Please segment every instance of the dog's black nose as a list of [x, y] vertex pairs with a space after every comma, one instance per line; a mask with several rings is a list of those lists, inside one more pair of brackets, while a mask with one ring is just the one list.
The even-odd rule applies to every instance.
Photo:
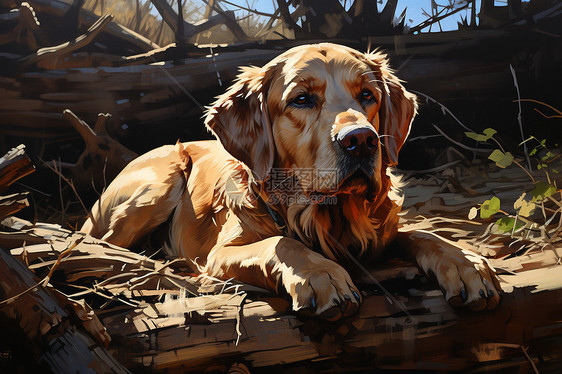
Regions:
[[337, 135], [337, 141], [341, 148], [353, 157], [368, 157], [376, 152], [379, 140], [377, 133], [372, 128], [364, 126], [359, 127], [355, 126], [349, 126], [342, 129]]

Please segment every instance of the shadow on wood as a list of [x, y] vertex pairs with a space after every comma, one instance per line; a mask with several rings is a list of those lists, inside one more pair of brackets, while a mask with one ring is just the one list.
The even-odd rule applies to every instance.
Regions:
[[[363, 283], [364, 302], [358, 315], [336, 323], [330, 323], [314, 319], [302, 320], [291, 311], [287, 300], [251, 286], [190, 276], [183, 261], [166, 262], [151, 259], [87, 236], [56, 268], [52, 283], [72, 298], [88, 300], [113, 340], [108, 350], [125, 366], [134, 371], [143, 369], [173, 371], [181, 369], [189, 372], [224, 371], [237, 362], [244, 362], [252, 372], [270, 367], [300, 369], [304, 372], [331, 370], [367, 372], [376, 369], [468, 371], [495, 370], [531, 370], [534, 364], [540, 369], [553, 370], [560, 365], [562, 346], [562, 326], [558, 320], [562, 310], [562, 281], [560, 266], [554, 265], [500, 276], [505, 295], [497, 310], [480, 313], [452, 310], [433, 282], [408, 263], [392, 261], [375, 269], [372, 274], [403, 306], [393, 304], [381, 288]], [[9, 228], [0, 234], [0, 244], [18, 258], [29, 263], [29, 267], [38, 275], [46, 273], [70, 244], [84, 236], [50, 224], [32, 224], [11, 217], [2, 223]], [[534, 253], [516, 261], [527, 263], [540, 262], [544, 253]], [[506, 260], [494, 260], [495, 266]], [[17, 248], [24, 240], [27, 246]]]

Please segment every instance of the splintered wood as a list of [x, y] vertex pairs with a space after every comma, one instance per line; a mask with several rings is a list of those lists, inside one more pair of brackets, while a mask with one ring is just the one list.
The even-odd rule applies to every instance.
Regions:
[[[225, 371], [243, 361], [250, 369], [281, 365], [310, 370], [327, 370], [337, 368], [348, 370], [390, 369], [411, 370], [471, 370], [501, 368], [512, 370], [527, 370], [540, 362], [539, 368], [547, 368], [562, 359], [562, 331], [557, 317], [562, 311], [562, 279], [558, 260], [561, 254], [560, 241], [555, 240], [541, 250], [528, 251], [519, 256], [500, 255], [489, 260], [498, 270], [505, 297], [497, 310], [481, 313], [459, 313], [450, 307], [435, 284], [410, 263], [394, 260], [376, 267], [371, 274], [384, 289], [366, 281], [361, 287], [365, 299], [357, 315], [337, 323], [327, 323], [314, 319], [303, 319], [291, 312], [288, 300], [258, 288], [229, 281], [199, 278], [191, 274], [184, 260], [156, 260], [52, 224], [38, 223], [33, 225], [20, 219], [8, 218], [1, 223], [7, 228], [0, 234], [0, 244], [41, 277], [50, 271], [53, 275], [51, 284], [84, 308], [87, 315], [90, 305], [112, 340], [108, 350], [126, 367], [134, 371], [142, 368], [169, 371], [181, 370], [190, 372]], [[430, 182], [424, 192], [422, 180], [411, 187], [415, 194], [406, 205], [413, 210], [402, 217], [404, 229], [430, 228], [441, 235], [463, 241], [477, 250], [486, 242], [499, 253], [499, 246], [510, 237], [482, 236], [484, 224], [463, 219], [458, 213], [455, 218], [419, 216], [419, 210], [430, 209], [435, 191]], [[438, 208], [451, 207], [447, 212], [466, 211], [467, 202], [462, 200], [463, 193], [449, 186], [439, 192]], [[498, 184], [483, 184], [479, 193], [484, 199], [489, 192], [500, 193], [509, 190]], [[495, 176], [511, 186], [520, 177], [516, 172]], [[63, 252], [79, 239], [80, 243], [52, 269]], [[464, 209], [452, 209], [460, 204]]]
[[[98, 372], [121, 372], [140, 369], [190, 372], [239, 370], [242, 361], [246, 370], [284, 365], [305, 370], [370, 370], [374, 369], [475, 370], [499, 368], [526, 370], [540, 362], [539, 368], [549, 368], [562, 360], [562, 330], [558, 317], [562, 312], [561, 241], [555, 223], [523, 238], [491, 233], [489, 222], [464, 219], [470, 207], [494, 194], [510, 205], [530, 184], [518, 170], [487, 170], [492, 179], [482, 180], [480, 167], [469, 169], [456, 167], [433, 173], [430, 178], [409, 178], [401, 230], [429, 230], [485, 255], [496, 269], [504, 292], [503, 300], [496, 310], [480, 313], [459, 312], [450, 307], [432, 279], [426, 277], [411, 263], [395, 259], [379, 264], [359, 282], [364, 301], [357, 315], [335, 323], [327, 323], [314, 318], [304, 319], [292, 312], [287, 298], [250, 285], [193, 275], [185, 259], [155, 259], [49, 223], [32, 223], [10, 216], [1, 222], [0, 239], [0, 312], [10, 319], [17, 320], [27, 337], [38, 344], [51, 341], [52, 331], [60, 331], [58, 343], [75, 352], [73, 361], [59, 351], [44, 351], [43, 358], [55, 372], [64, 372], [87, 361]], [[2, 158], [1, 179], [4, 187], [31, 170], [21, 146]], [[69, 112], [70, 119], [83, 126], [80, 120]], [[17, 196], [6, 196], [7, 200], [17, 200]], [[86, 348], [75, 339], [88, 343]]]
[[[51, 286], [42, 286], [36, 277], [23, 264], [4, 250], [0, 250], [0, 294], [2, 298], [0, 312], [4, 317], [18, 324], [22, 333], [31, 343], [29, 350], [29, 358], [50, 368], [53, 373], [84, 372], [84, 368], [90, 368], [99, 373], [129, 373], [105, 348], [109, 344], [110, 338], [106, 331], [90, 308], [83, 303], [70, 301]], [[76, 317], [82, 321], [82, 326], [86, 333], [72, 322]]]
[[[13, 183], [36, 170], [25, 152], [25, 146], [20, 145], [12, 149], [6, 154], [0, 158], [0, 192], [9, 188]], [[16, 213], [29, 205], [28, 199], [31, 195], [27, 192], [23, 193], [16, 193], [5, 196], [0, 196], [0, 220], [8, 216]]]

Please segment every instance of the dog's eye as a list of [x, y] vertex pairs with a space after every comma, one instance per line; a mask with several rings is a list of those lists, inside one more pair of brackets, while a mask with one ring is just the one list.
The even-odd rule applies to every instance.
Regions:
[[307, 94], [300, 94], [294, 98], [290, 103], [290, 105], [299, 108], [312, 108], [314, 105], [314, 101], [313, 97]]
[[375, 97], [373, 93], [370, 90], [366, 89], [365, 89], [361, 91], [361, 92], [358, 98], [362, 105], [367, 105], [375, 101]]

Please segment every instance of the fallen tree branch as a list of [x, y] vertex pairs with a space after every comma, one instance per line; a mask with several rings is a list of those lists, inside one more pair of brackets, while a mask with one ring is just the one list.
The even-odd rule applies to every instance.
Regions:
[[[214, 1], [211, 5], [212, 9], [218, 13], [223, 15], [223, 22], [230, 30], [233, 33], [234, 37], [240, 41], [248, 41], [249, 39], [248, 37], [236, 20], [236, 18], [233, 11], [224, 11], [217, 2], [218, 1]], [[211, 3], [207, 0], [202, 0], [205, 4], [209, 5]]]
[[241, 6], [243, 5], [236, 4], [226, 0], [222, 0], [220, 1], [224, 3], [246, 11], [257, 15], [266, 17], [274, 19], [279, 19], [279, 17], [276, 10], [274, 14], [262, 12], [255, 9], [250, 9], [252, 8]]
[[93, 129], [69, 109], [65, 109], [62, 114], [72, 125], [80, 135], [85, 143], [85, 149], [79, 157], [75, 164], [63, 164], [59, 162], [59, 166], [63, 166], [71, 170], [72, 176], [72, 181], [77, 183], [76, 187], [80, 190], [87, 189], [93, 184], [95, 188], [103, 188], [107, 187], [107, 181], [111, 181], [126, 165], [138, 156], [135, 152], [131, 151], [109, 135], [106, 129], [106, 125], [111, 116], [109, 113], [99, 113], [96, 123]]
[[[185, 38], [189, 39], [202, 32], [219, 24], [225, 24], [232, 32], [237, 39], [241, 41], [247, 41], [248, 37], [237, 23], [233, 11], [227, 11], [225, 12], [217, 8], [217, 6], [213, 4], [214, 8], [219, 14], [210, 17], [204, 22], [197, 24], [192, 24], [186, 21], [183, 21], [183, 33]], [[178, 32], [178, 18], [177, 14], [166, 0], [150, 0], [154, 5], [164, 20], [176, 35]]]
[[72, 41], [67, 42], [53, 47], [48, 47], [42, 48], [33, 54], [25, 57], [20, 60], [23, 64], [23, 66], [28, 66], [47, 59], [56, 60], [57, 57], [71, 52], [87, 45], [95, 39], [95, 38], [114, 17], [111, 15], [105, 15], [96, 21], [88, 30], [85, 34], [81, 35]]
[[466, 3], [466, 4], [455, 9], [440, 16], [434, 16], [409, 29], [408, 31], [410, 34], [415, 32], [420, 31], [425, 28], [439, 22], [444, 19], [461, 11], [469, 7], [469, 2]]
[[[115, 22], [110, 22], [104, 31], [109, 34], [125, 41], [144, 51], [148, 51], [159, 47], [158, 45], [145, 37]], [[59, 17], [63, 17], [69, 10], [72, 6], [72, 3], [67, 2], [60, 0], [33, 0], [33, 6], [37, 13], [44, 13]], [[86, 27], [90, 27], [100, 19], [101, 17], [88, 10], [81, 8], [79, 18], [80, 25]]]
[[20, 4], [20, 8], [0, 15], [0, 23], [17, 21], [17, 25], [7, 32], [0, 35], [0, 45], [11, 43], [15, 39], [17, 43], [25, 43], [28, 47], [32, 51], [37, 49], [38, 45], [35, 34], [39, 32], [39, 26], [40, 24], [35, 15], [33, 8], [26, 1]]

